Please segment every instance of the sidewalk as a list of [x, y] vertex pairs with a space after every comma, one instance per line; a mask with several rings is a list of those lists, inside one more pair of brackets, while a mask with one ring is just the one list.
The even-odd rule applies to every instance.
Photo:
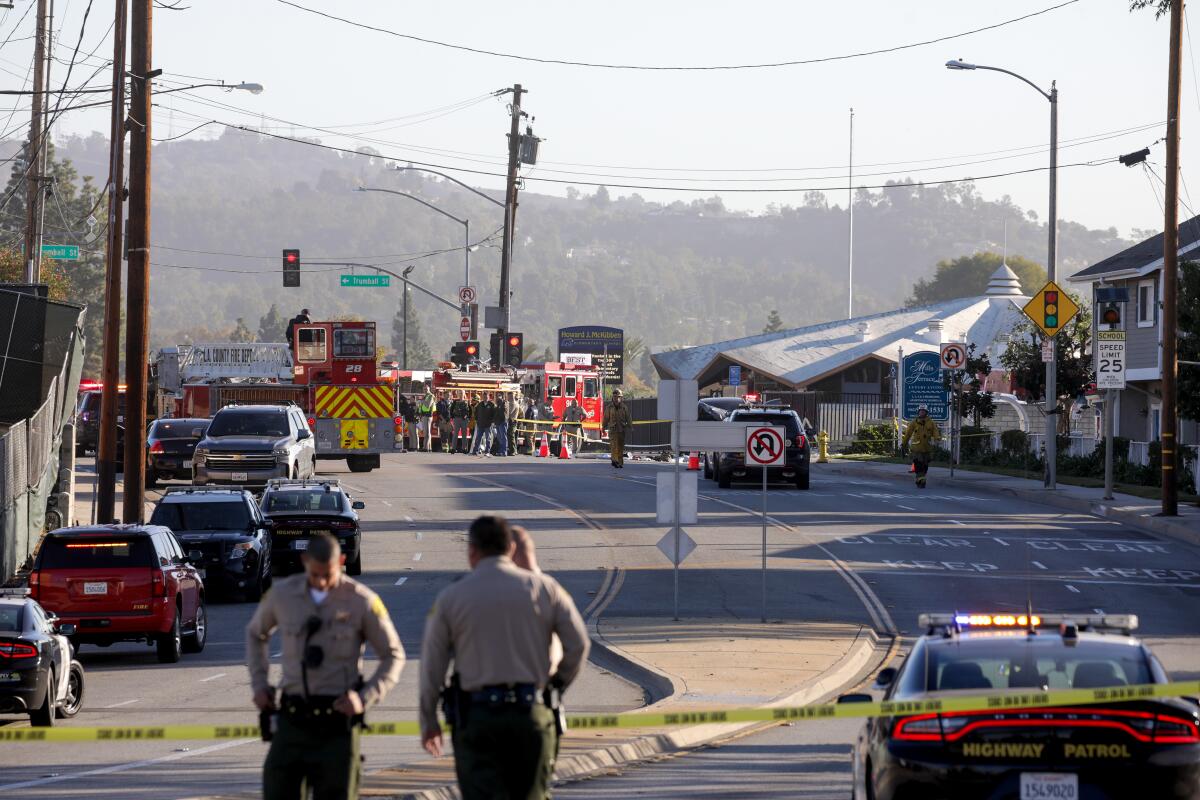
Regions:
[[[716, 619], [604, 618], [592, 623], [593, 661], [624, 675], [636, 674], [639, 684], [649, 678], [651, 695], [659, 691], [669, 696], [641, 710], [657, 712], [744, 706], [809, 704], [850, 688], [872, 672], [883, 658], [887, 642], [880, 643], [869, 629], [857, 625], [737, 622]], [[555, 775], [556, 781], [579, 779], [635, 761], [690, 748], [719, 739], [727, 739], [762, 727], [762, 723], [699, 725], [673, 729], [574, 730], [564, 736]], [[362, 797], [435, 799], [456, 798], [452, 758], [446, 757], [368, 774], [361, 791]]]
[[[1059, 483], [1053, 492], [1044, 488], [1041, 481], [968, 470], [957, 469], [952, 479], [948, 468], [930, 467], [929, 474], [931, 485], [1004, 493], [1026, 500], [1080, 513], [1091, 514], [1135, 527], [1154, 534], [1200, 545], [1200, 507], [1180, 503], [1178, 517], [1156, 517], [1162, 507], [1158, 501], [1114, 492], [1114, 500], [1103, 500], [1103, 488], [1089, 488]], [[908, 465], [882, 462], [841, 461], [835, 457], [827, 464], [812, 463], [814, 470], [853, 476], [913, 481]]]

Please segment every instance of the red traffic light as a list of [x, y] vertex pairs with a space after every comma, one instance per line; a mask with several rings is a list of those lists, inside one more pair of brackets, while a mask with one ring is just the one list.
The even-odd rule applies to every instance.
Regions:
[[294, 252], [289, 252], [284, 256], [289, 263], [293, 263], [298, 260], [298, 255]]
[[477, 344], [473, 343], [468, 343], [465, 348], [466, 353], [470, 356], [474, 356], [478, 354], [479, 348]]
[[508, 345], [511, 347], [515, 347], [521, 345], [521, 338], [517, 336], [510, 336], [508, 339]]

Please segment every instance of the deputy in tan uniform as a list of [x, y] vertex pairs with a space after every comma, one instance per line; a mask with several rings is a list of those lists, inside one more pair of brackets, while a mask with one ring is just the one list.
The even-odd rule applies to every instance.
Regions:
[[[481, 516], [470, 525], [468, 540], [468, 560], [473, 571], [441, 591], [428, 618], [422, 646], [420, 686], [420, 721], [423, 745], [431, 755], [440, 756], [444, 747], [436, 706], [446, 688], [448, 720], [451, 724], [458, 784], [464, 800], [503, 798], [507, 800], [542, 800], [548, 796], [558, 738], [553, 710], [546, 704], [546, 688], [564, 689], [577, 677], [590, 645], [583, 621], [571, 598], [553, 578], [517, 567], [512, 561], [513, 535], [507, 520], [498, 516]], [[555, 674], [550, 675], [550, 645], [555, 633], [562, 642], [562, 655]], [[455, 673], [447, 690], [447, 671], [453, 659]]]
[[[342, 574], [345, 558], [335, 537], [325, 533], [312, 536], [302, 557], [305, 572], [277, 580], [260, 604], [246, 630], [247, 658], [255, 704], [264, 715], [264, 737], [271, 735], [271, 745], [264, 765], [263, 800], [303, 800], [311, 790], [313, 800], [346, 800], [357, 797], [360, 774], [359, 735], [365, 709], [379, 702], [398, 681], [404, 661], [403, 649], [382, 600], [369, 588]], [[276, 701], [276, 691], [269, 683], [269, 639], [277, 629], [281, 633], [282, 700]], [[369, 641], [380, 662], [371, 678], [364, 682], [361, 676], [364, 643]]]

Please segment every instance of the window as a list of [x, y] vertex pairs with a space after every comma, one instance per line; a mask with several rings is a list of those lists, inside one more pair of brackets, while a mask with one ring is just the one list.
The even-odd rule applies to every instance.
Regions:
[[548, 398], [557, 398], [562, 396], [562, 376], [551, 376], [548, 380]]
[[375, 330], [370, 328], [360, 329], [334, 329], [333, 334], [333, 353], [335, 358], [372, 358], [375, 354]]
[[22, 630], [21, 625], [21, 614], [22, 606], [18, 605], [5, 605], [0, 607], [0, 632], [19, 632]]
[[1153, 442], [1160, 440], [1161, 430], [1161, 404], [1151, 404], [1149, 411], [1148, 419], [1149, 425], [1149, 441]]
[[1137, 284], [1137, 323], [1139, 328], [1153, 327], [1156, 319], [1157, 298], [1155, 292], [1155, 281], [1151, 279], [1142, 281]]
[[64, 537], [49, 536], [43, 543], [39, 559], [39, 569], [85, 569], [129, 567], [134, 566], [145, 567], [152, 561], [152, 549], [149, 537], [142, 536], [132, 537], [92, 536]]
[[238, 497], [228, 501], [216, 502], [206, 501], [194, 503], [159, 503], [151, 518], [151, 524], [164, 526], [174, 531], [240, 531], [248, 528], [251, 520], [244, 501]]
[[263, 412], [232, 409], [223, 409], [213, 420], [206, 434], [211, 437], [233, 436], [289, 436], [289, 429], [286, 415], [281, 411], [277, 412], [269, 411]]
[[584, 398], [594, 398], [599, 396], [598, 381], [596, 378], [584, 378]]
[[327, 492], [322, 489], [313, 490], [293, 490], [270, 492], [266, 498], [266, 513], [287, 512], [306, 512], [313, 511], [344, 512], [346, 509], [340, 492]]
[[577, 387], [577, 378], [572, 376], [565, 378], [565, 391], [564, 396], [570, 398], [576, 397]]
[[327, 351], [326, 332], [324, 328], [313, 328], [301, 327], [297, 334], [298, 343], [297, 354], [297, 361], [304, 363], [323, 363], [328, 359]]

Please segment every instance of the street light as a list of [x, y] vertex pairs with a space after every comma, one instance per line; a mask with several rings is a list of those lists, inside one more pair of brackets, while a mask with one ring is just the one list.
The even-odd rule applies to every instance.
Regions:
[[408, 370], [407, 353], [408, 342], [407, 329], [408, 303], [409, 294], [408, 283], [408, 277], [415, 268], [415, 265], [410, 265], [403, 270], [401, 278], [403, 285], [403, 304], [402, 308], [403, 324], [402, 334], [403, 338], [402, 347], [402, 369]]
[[464, 226], [464, 286], [470, 286], [470, 253], [472, 249], [470, 242], [469, 220], [459, 218], [428, 202], [410, 193], [390, 189], [363, 187], [356, 187], [357, 192], [381, 192], [408, 198]]
[[[1027, 78], [1007, 69], [971, 63], [958, 59], [945, 62], [946, 68], [957, 71], [985, 70], [1003, 73], [1019, 80], [1031, 87], [1050, 103], [1050, 143], [1047, 276], [1051, 282], [1056, 278], [1057, 211], [1056, 206], [1058, 137], [1057, 126], [1058, 96], [1056, 84], [1052, 81], [1049, 93]], [[1056, 349], [1051, 338], [1051, 360], [1046, 364], [1045, 393], [1046, 429], [1046, 457], [1045, 488], [1054, 489], [1056, 485], [1056, 421], [1057, 399], [1056, 374]]]

